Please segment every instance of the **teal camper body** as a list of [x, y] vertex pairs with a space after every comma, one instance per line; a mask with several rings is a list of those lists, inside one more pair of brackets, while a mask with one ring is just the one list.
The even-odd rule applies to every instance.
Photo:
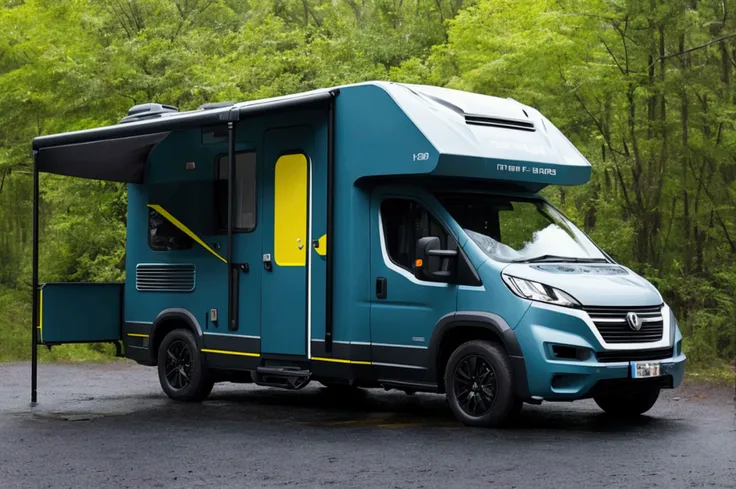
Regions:
[[[551, 122], [534, 109], [512, 100], [435, 87], [371, 82], [246, 103], [209, 105], [186, 113], [157, 103], [134, 107], [119, 125], [36, 138], [33, 144], [37, 196], [39, 171], [129, 183], [125, 284], [42, 284], [35, 295], [33, 401], [36, 395], [35, 352], [37, 345], [103, 341], [117, 342], [128, 358], [157, 368], [163, 391], [176, 400], [202, 400], [219, 380], [297, 389], [315, 380], [332, 389], [382, 388], [446, 393], [454, 414], [467, 425], [500, 425], [526, 403], [591, 398], [612, 414], [639, 414], [652, 407], [661, 389], [678, 387], [683, 377], [685, 361], [676, 319], [655, 288], [631, 270], [615, 262], [537, 192], [549, 185], [581, 185], [590, 179], [591, 165]], [[34, 218], [34, 283], [37, 279], [38, 214]]]

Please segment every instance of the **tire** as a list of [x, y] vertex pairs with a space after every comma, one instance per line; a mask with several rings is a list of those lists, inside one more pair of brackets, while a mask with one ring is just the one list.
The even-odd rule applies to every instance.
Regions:
[[609, 393], [594, 395], [594, 400], [599, 407], [609, 415], [619, 417], [631, 417], [643, 414], [651, 409], [657, 401], [660, 391], [660, 387], [632, 387], [628, 389], [615, 390]]
[[445, 388], [450, 408], [457, 419], [468, 426], [483, 427], [496, 427], [504, 425], [520, 408], [520, 403], [513, 392], [513, 375], [510, 361], [504, 349], [497, 344], [486, 341], [474, 340], [461, 345], [451, 354], [445, 369]]
[[158, 369], [159, 379], [162, 389], [170, 398], [180, 401], [203, 401], [210, 393], [214, 384], [192, 333], [185, 329], [175, 329], [165, 336], [159, 348], [158, 355]]

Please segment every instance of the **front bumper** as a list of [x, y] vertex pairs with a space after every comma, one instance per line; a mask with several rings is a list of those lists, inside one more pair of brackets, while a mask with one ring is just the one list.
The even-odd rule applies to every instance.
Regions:
[[[632, 360], [642, 358], [642, 352], [654, 352], [651, 346], [640, 344], [631, 349], [631, 359], [627, 358], [626, 351], [619, 351], [618, 361], [601, 361], [596, 353], [611, 351], [599, 341], [582, 311], [534, 303], [514, 331], [521, 347], [526, 367], [529, 391], [533, 398], [554, 401], [568, 401], [590, 397], [596, 387], [601, 388], [611, 382], [644, 382], [655, 383], [664, 388], [674, 388], [680, 385], [684, 376], [686, 358], [681, 349], [681, 336], [678, 330], [667, 348], [655, 350], [659, 354], [656, 359], [648, 360], [660, 363], [660, 376], [652, 379], [632, 379]], [[566, 353], [575, 352], [576, 358], [561, 358], [554, 350], [561, 347]]]

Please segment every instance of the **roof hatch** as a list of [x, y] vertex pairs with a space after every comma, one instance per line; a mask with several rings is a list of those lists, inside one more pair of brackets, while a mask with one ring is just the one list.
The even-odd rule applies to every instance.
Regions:
[[129, 109], [127, 116], [122, 119], [119, 123], [124, 123], [137, 121], [160, 117], [165, 114], [178, 113], [179, 111], [177, 107], [171, 105], [167, 105], [156, 103], [147, 103], [136, 105]]

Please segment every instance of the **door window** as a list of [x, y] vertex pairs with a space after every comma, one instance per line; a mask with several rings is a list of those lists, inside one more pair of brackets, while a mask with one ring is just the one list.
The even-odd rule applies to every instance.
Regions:
[[308, 217], [308, 161], [304, 154], [282, 155], [277, 161], [275, 166], [274, 189], [274, 260], [278, 266], [306, 266]]
[[[256, 225], [256, 152], [241, 152], [236, 154], [234, 190], [235, 206], [235, 217], [234, 230], [244, 232], [252, 231]], [[228, 155], [221, 155], [217, 162], [217, 173], [215, 183], [216, 215], [217, 227], [219, 233], [227, 232], [228, 206], [228, 178], [229, 168]]]
[[415, 201], [407, 199], [391, 198], [382, 201], [380, 209], [386, 252], [393, 263], [406, 270], [411, 272], [415, 259], [417, 240], [423, 237], [434, 236], [440, 239], [441, 249], [448, 249], [453, 250], [457, 249], [455, 241], [438, 221], [420, 204]]

